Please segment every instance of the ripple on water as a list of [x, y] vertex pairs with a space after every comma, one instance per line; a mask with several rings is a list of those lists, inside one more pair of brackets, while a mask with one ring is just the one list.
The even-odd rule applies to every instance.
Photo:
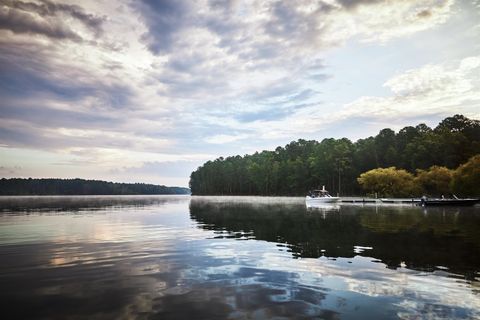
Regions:
[[82, 319], [99, 318], [151, 318], [174, 319], [194, 317], [198, 319], [301, 318], [347, 319], [480, 318], [479, 280], [478, 233], [480, 214], [477, 208], [457, 209], [451, 217], [449, 211], [430, 210], [426, 213], [417, 208], [407, 207], [338, 206], [327, 210], [310, 210], [299, 199], [251, 198], [207, 198], [131, 197], [80, 199], [59, 197], [54, 199], [10, 200], [0, 213], [0, 285], [5, 314], [14, 314], [16, 318]]

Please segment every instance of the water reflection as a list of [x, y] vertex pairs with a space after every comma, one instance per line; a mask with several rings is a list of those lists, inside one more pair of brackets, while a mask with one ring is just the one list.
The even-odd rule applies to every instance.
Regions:
[[306, 206], [307, 210], [315, 211], [325, 213], [333, 211], [339, 211], [340, 207], [340, 204], [336, 203], [306, 203]]
[[90, 210], [97, 211], [108, 208], [118, 208], [133, 207], [140, 208], [155, 205], [163, 205], [169, 203], [174, 203], [183, 202], [191, 197], [184, 195], [158, 196], [156, 195], [134, 195], [130, 196], [0, 196], [0, 214], [12, 214], [32, 211], [36, 213], [48, 211], [55, 211], [62, 212], [64, 211], [73, 212]]
[[0, 217], [0, 298], [4, 319], [211, 319], [293, 318], [350, 319], [475, 318], [480, 316], [479, 281], [474, 279], [480, 265], [476, 256], [479, 246], [477, 209], [448, 209], [436, 210], [407, 207], [339, 206], [307, 208], [301, 198], [220, 198], [160, 197], [91, 197], [58, 197], [53, 199], [33, 198], [11, 199], [5, 202]]
[[402, 206], [322, 205], [315, 208], [299, 203], [256, 204], [228, 202], [217, 203], [193, 198], [190, 204], [190, 216], [200, 223], [201, 228], [216, 231], [217, 237], [262, 240], [285, 244], [294, 257], [315, 258], [323, 256], [331, 258], [345, 257], [351, 258], [357, 255], [375, 258], [392, 268], [403, 266], [412, 269], [426, 271], [442, 270], [446, 269], [472, 280], [478, 275], [480, 264], [480, 235], [477, 230], [480, 225], [480, 214], [473, 208], [429, 208], [428, 211], [419, 207]]

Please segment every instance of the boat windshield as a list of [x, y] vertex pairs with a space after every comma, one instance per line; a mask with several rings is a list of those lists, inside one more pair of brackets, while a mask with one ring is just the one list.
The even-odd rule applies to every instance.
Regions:
[[323, 190], [313, 190], [309, 192], [309, 196], [312, 197], [331, 197], [331, 195], [327, 192], [329, 191]]

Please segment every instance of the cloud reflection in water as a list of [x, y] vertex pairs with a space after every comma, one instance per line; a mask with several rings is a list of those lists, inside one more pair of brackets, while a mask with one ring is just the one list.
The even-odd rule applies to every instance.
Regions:
[[[2, 258], [0, 269], [1, 300], [6, 314], [11, 314], [18, 318], [82, 319], [101, 318], [176, 319], [181, 318], [212, 319], [279, 318], [410, 318], [414, 317], [455, 318], [479, 318], [480, 303], [478, 299], [478, 257], [444, 257], [456, 251], [465, 254], [478, 247], [477, 238], [469, 225], [478, 223], [479, 215], [477, 209], [452, 215], [447, 212], [430, 211], [426, 214], [417, 208], [343, 206], [333, 210], [307, 211], [303, 202], [293, 199], [271, 199], [227, 201], [223, 198], [207, 199], [135, 197], [107, 204], [103, 198], [99, 204], [85, 207], [85, 199], [68, 199], [69, 205], [36, 206], [34, 198], [26, 210], [3, 209], [0, 218], [0, 254]], [[435, 250], [445, 245], [447, 239], [451, 250]], [[390, 245], [400, 240], [405, 248]], [[404, 241], [408, 235], [416, 241]], [[414, 250], [414, 243], [423, 250]]]

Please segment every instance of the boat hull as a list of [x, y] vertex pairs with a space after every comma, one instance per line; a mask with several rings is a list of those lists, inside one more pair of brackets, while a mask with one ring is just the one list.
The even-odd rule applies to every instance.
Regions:
[[425, 200], [421, 202], [422, 207], [423, 206], [472, 206], [480, 202], [480, 199], [433, 199], [431, 200]]
[[306, 198], [306, 202], [309, 203], [313, 204], [320, 203], [334, 203], [339, 201], [341, 199], [338, 197], [317, 197], [313, 198], [308, 196]]

